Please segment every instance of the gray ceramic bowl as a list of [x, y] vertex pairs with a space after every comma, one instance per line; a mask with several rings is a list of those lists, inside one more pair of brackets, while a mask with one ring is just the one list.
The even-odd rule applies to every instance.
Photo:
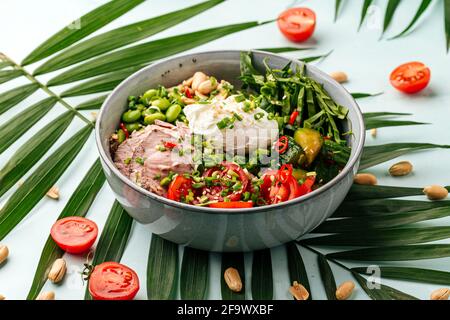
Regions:
[[[350, 94], [340, 85], [324, 73], [312, 66], [307, 67], [308, 75], [320, 82], [336, 101], [350, 109], [348, 122], [343, 125], [353, 132], [348, 141], [352, 148], [351, 158], [344, 170], [332, 181], [323, 187], [303, 197], [277, 205], [238, 210], [224, 210], [196, 207], [172, 201], [140, 188], [119, 172], [114, 165], [109, 150], [109, 137], [117, 129], [121, 115], [127, 107], [127, 97], [131, 95], [138, 96], [147, 90], [160, 84], [168, 87], [173, 86], [188, 78], [196, 71], [202, 71], [219, 79], [225, 79], [239, 87], [238, 77], [240, 73], [239, 63], [240, 51], [216, 51], [193, 54], [169, 59], [149, 66], [131, 76], [120, 84], [110, 95], [104, 103], [99, 114], [96, 127], [96, 141], [107, 180], [119, 202], [134, 219], [148, 227], [149, 231], [173, 242], [199, 249], [222, 252], [250, 251], [274, 247], [297, 239], [311, 231], [332, 215], [348, 193], [359, 164], [365, 137], [364, 123], [360, 109]], [[287, 58], [269, 53], [254, 51], [254, 61], [259, 68], [263, 69], [263, 60], [268, 57], [270, 67], [279, 69], [292, 61]]]

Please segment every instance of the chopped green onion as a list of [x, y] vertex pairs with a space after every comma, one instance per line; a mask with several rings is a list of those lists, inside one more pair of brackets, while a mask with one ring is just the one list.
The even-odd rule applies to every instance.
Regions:
[[236, 120], [241, 121], [243, 120], [243, 117], [240, 115], [234, 112], [233, 111], [233, 115]]
[[205, 185], [205, 183], [195, 183], [191, 185], [193, 186], [192, 187], [195, 189], [199, 189], [204, 187]]
[[242, 201], [246, 201], [250, 200], [251, 194], [251, 193], [247, 191], [247, 193], [246, 191], [243, 195], [243, 197]]
[[254, 119], [258, 121], [262, 119], [263, 118], [265, 114], [261, 112], [259, 113], [258, 113], [254, 115]]
[[239, 103], [245, 101], [246, 99], [244, 95], [242, 94], [240, 95], [235, 96], [235, 101]]
[[163, 187], [164, 187], [168, 186], [171, 182], [172, 181], [170, 177], [166, 177], [164, 178], [160, 181], [160, 185]]
[[129, 165], [130, 164], [132, 159], [130, 158], [126, 158], [123, 162], [125, 163], [123, 164]]
[[144, 161], [145, 162], [143, 158], [139, 157], [138, 156], [135, 160], [135, 162], [141, 165], [144, 165]]

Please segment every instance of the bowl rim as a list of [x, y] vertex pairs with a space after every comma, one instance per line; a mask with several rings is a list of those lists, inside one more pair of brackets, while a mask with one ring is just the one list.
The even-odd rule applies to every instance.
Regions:
[[361, 130], [355, 140], [359, 143], [353, 147], [354, 153], [340, 173], [332, 180], [320, 188], [306, 195], [292, 200], [277, 204], [251, 208], [239, 209], [222, 209], [196, 206], [171, 200], [151, 192], [137, 185], [121, 173], [107, 155], [108, 151], [103, 149], [100, 133], [100, 124], [104, 116], [106, 106], [109, 104], [115, 92], [121, 88], [126, 87], [129, 81], [140, 76], [156, 66], [182, 58], [191, 59], [200, 55], [206, 55], [224, 53], [232, 53], [251, 52], [263, 54], [269, 57], [280, 58], [298, 64], [304, 62], [284, 56], [265, 51], [255, 50], [211, 50], [175, 56], [160, 60], [139, 70], [128, 77], [119, 84], [108, 96], [103, 103], [99, 112], [95, 127], [95, 135], [96, 145], [103, 163], [105, 163], [109, 170], [125, 184], [135, 191], [163, 204], [180, 209], [202, 213], [211, 214], [253, 214], [275, 210], [279, 210], [289, 206], [300, 204], [318, 196], [326, 192], [345, 178], [359, 161], [362, 154], [366, 136], [364, 118], [361, 110], [358, 104], [349, 92], [341, 84], [337, 82], [327, 74], [314, 66], [306, 64], [308, 68], [312, 70], [323, 79], [333, 84], [346, 94], [353, 105], [351, 107], [356, 112], [357, 122], [360, 126]]

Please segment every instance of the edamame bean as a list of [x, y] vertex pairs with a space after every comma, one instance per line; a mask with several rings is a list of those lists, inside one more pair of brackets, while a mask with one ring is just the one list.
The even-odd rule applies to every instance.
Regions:
[[151, 89], [144, 93], [143, 97], [142, 95], [142, 100], [149, 104], [149, 103], [153, 97], [157, 95], [158, 91], [155, 89]]
[[127, 110], [122, 116], [122, 118], [123, 122], [128, 123], [133, 123], [137, 121], [141, 118], [141, 111], [137, 110]]
[[155, 123], [155, 119], [156, 120], [166, 121], [166, 117], [164, 114], [160, 113], [155, 113], [153, 114], [148, 115], [144, 118], [144, 122], [146, 125], [150, 125]]
[[126, 139], [126, 137], [125, 132], [121, 129], [119, 129], [117, 133], [118, 138], [118, 142], [119, 144], [123, 143]]
[[164, 98], [160, 98], [160, 99], [155, 100], [152, 102], [152, 106], [154, 106], [158, 107], [161, 111], [165, 111], [166, 110], [170, 107], [170, 103], [168, 99]]
[[166, 114], [167, 122], [173, 122], [176, 120], [180, 113], [182, 109], [180, 105], [174, 104], [167, 109]]
[[133, 132], [141, 129], [141, 125], [138, 123], [129, 123], [125, 125], [125, 126], [129, 133], [132, 133]]

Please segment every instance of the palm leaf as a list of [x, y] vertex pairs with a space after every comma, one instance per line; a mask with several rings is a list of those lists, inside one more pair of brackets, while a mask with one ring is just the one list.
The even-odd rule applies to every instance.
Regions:
[[101, 106], [108, 96], [109, 95], [104, 95], [89, 100], [76, 106], [75, 108], [78, 110], [91, 110], [100, 109]]
[[[380, 269], [380, 274], [383, 278], [388, 279], [419, 282], [430, 284], [445, 285], [450, 285], [450, 272], [426, 269], [417, 268], [401, 267], [386, 267], [382, 266]], [[352, 271], [362, 274], [371, 275], [366, 268], [360, 267], [362, 268], [352, 268]]]
[[6, 70], [4, 71], [0, 71], [0, 84], [7, 82], [16, 78], [24, 74], [23, 73], [21, 70]]
[[352, 274], [357, 281], [361, 287], [371, 299], [376, 300], [419, 300], [412, 296], [390, 287], [385, 285], [379, 285], [379, 287], [370, 288], [367, 284], [367, 280], [365, 278], [354, 272]]
[[335, 0], [335, 10], [334, 21], [336, 22], [338, 18], [340, 7], [341, 9], [342, 4], [342, 0]]
[[383, 92], [371, 94], [372, 93], [361, 93], [357, 92], [355, 93], [351, 93], [352, 97], [355, 99], [361, 99], [370, 97], [374, 97], [379, 96], [383, 94]]
[[12, 118], [6, 123], [0, 127], [0, 154], [4, 152], [8, 147], [16, 141], [35, 124], [48, 113], [58, 100], [54, 97], [49, 97], [33, 105], [17, 115]]
[[421, 211], [416, 211], [396, 214], [376, 216], [359, 217], [333, 220], [328, 220], [312, 232], [325, 234], [330, 233], [344, 233], [352, 232], [355, 230], [363, 230], [367, 232], [370, 230], [384, 228], [391, 228], [415, 223], [419, 222], [439, 219], [445, 217], [450, 216], [450, 208], [444, 207]]
[[[423, 195], [423, 188], [394, 187], [388, 186], [372, 186], [354, 185], [351, 189], [349, 194], [346, 199], [349, 200], [368, 200], [373, 199], [396, 198]], [[450, 186], [446, 188], [450, 191]]]
[[[241, 253], [223, 253], [221, 261], [221, 291], [223, 300], [245, 300], [245, 272], [244, 255]], [[227, 285], [224, 278], [224, 271], [231, 267], [237, 269], [241, 278], [243, 286], [241, 292], [237, 293], [230, 290]]]
[[373, 2], [373, 0], [364, 0], [364, 1], [362, 9], [360, 21], [359, 25], [358, 30], [360, 30], [363, 24], [369, 8]]
[[365, 246], [393, 246], [417, 244], [425, 243], [450, 238], [450, 227], [430, 227], [428, 228], [408, 228], [380, 230], [379, 229], [373, 230], [368, 229], [357, 231], [352, 230], [348, 233], [332, 235], [322, 237], [318, 237], [302, 240], [301, 243], [318, 246], [359, 246], [363, 244]]
[[389, 39], [395, 39], [403, 36], [409, 32], [415, 25], [416, 23], [428, 8], [432, 1], [433, 0], [422, 0], [422, 1], [415, 15], [410, 23], [402, 32], [395, 36]]
[[445, 258], [450, 256], [450, 244], [434, 244], [432, 245], [421, 245], [399, 246], [394, 246], [370, 248], [359, 249], [334, 253], [327, 255], [330, 259], [358, 261], [413, 261], [431, 259]]
[[394, 15], [397, 9], [401, 2], [401, 0], [389, 0], [386, 10], [384, 19], [383, 28], [383, 34], [386, 32], [392, 21]]
[[444, 16], [446, 40], [447, 52], [449, 51], [450, 47], [450, 0], [444, 0]]
[[420, 201], [404, 200], [376, 199], [374, 200], [350, 201], [344, 201], [343, 203], [333, 215], [333, 218], [344, 217], [349, 217], [366, 216], [386, 214], [410, 212], [413, 211], [419, 211], [442, 207], [446, 207], [450, 206], [450, 201]]
[[22, 65], [27, 65], [36, 62], [53, 54], [69, 46], [91, 34], [105, 25], [126, 13], [146, 0], [113, 0], [101, 6], [86, 14], [70, 25], [65, 27], [47, 40], [32, 52], [23, 60]]
[[178, 274], [178, 245], [153, 234], [150, 247], [147, 269], [147, 296], [149, 300], [172, 300], [176, 299]]
[[363, 114], [365, 121], [366, 121], [373, 118], [384, 117], [404, 116], [409, 116], [413, 114], [405, 113], [401, 113], [383, 112], [373, 112], [371, 113], [365, 113]]
[[336, 289], [337, 291], [336, 283], [332, 270], [326, 258], [322, 255], [318, 255], [318, 264], [322, 281], [324, 285], [325, 290], [327, 297], [328, 300], [337, 300], [336, 297]]
[[100, 76], [93, 79], [80, 84], [66, 90], [61, 93], [61, 97], [71, 97], [103, 92], [109, 91], [113, 89], [125, 79], [137, 71], [143, 68], [145, 65], [140, 66], [132, 67], [122, 70], [117, 71]]
[[225, 0], [210, 0], [199, 4], [176, 11], [119, 28], [96, 36], [74, 46], [54, 57], [35, 70], [34, 75], [43, 74], [63, 68], [99, 55], [138, 41], [149, 37], [178, 24], [215, 6], [223, 2]]
[[365, 125], [366, 130], [370, 130], [376, 128], [392, 127], [405, 126], [426, 125], [428, 125], [428, 123], [419, 122], [411, 121], [397, 121], [393, 120], [375, 119], [374, 118], [366, 120]]
[[[87, 213], [103, 185], [105, 181], [105, 177], [99, 160], [97, 160], [85, 176], [73, 194], [59, 216], [57, 220], [72, 216], [77, 216], [84, 217]], [[48, 273], [54, 261], [63, 256], [64, 251], [58, 247], [51, 237], [48, 237], [43, 249], [33, 281], [33, 282], [27, 297], [28, 300], [35, 300], [41, 290], [46, 282]]]
[[6, 60], [3, 60], [3, 56], [0, 52], [0, 70], [1, 70], [7, 67], [12, 66], [11, 62]]
[[204, 300], [206, 296], [207, 292], [209, 264], [209, 253], [204, 251], [185, 247], [182, 261], [180, 283], [180, 287], [181, 299], [186, 300]]
[[198, 31], [156, 40], [110, 53], [100, 57], [90, 60], [55, 77], [48, 82], [49, 86], [59, 85], [88, 78], [110, 72], [144, 64], [188, 50], [230, 34], [261, 25], [259, 22], [248, 22]]
[[[126, 246], [131, 230], [133, 220], [118, 202], [115, 201], [106, 222], [97, 245], [95, 249], [95, 253], [93, 258], [92, 265], [96, 266], [104, 262], [120, 262]], [[84, 299], [89, 300], [91, 297], [87, 287]]]
[[253, 257], [251, 279], [251, 286], [252, 296], [253, 300], [273, 300], [273, 277], [271, 255], [270, 249], [266, 249], [264, 250], [256, 251], [253, 253]]
[[309, 63], [320, 60], [327, 58], [333, 51], [332, 49], [331, 51], [326, 54], [323, 55], [313, 56], [301, 58], [299, 60], [305, 63]]
[[450, 146], [446, 145], [438, 145], [426, 143], [395, 143], [391, 144], [388, 144], [372, 146], [365, 147], [363, 153], [360, 165], [360, 169], [363, 170], [377, 165], [383, 163], [412, 152], [419, 151], [436, 148], [449, 149]]
[[277, 47], [275, 48], [264, 48], [256, 49], [254, 50], [261, 51], [262, 51], [274, 53], [281, 53], [297, 51], [310, 50], [315, 48], [309, 47]]
[[19, 148], [16, 152], [0, 171], [0, 196], [4, 194], [41, 159], [43, 155], [47, 152], [58, 139], [70, 124], [74, 116], [72, 112], [67, 112], [56, 119], [51, 123], [47, 125], [37, 133], [29, 140]]
[[9, 199], [5, 205], [0, 211], [0, 240], [4, 238], [33, 208], [45, 195], [52, 186], [56, 183], [59, 178], [73, 161], [84, 145], [91, 133], [92, 126], [86, 126], [78, 132], [60, 147], [42, 164], [35, 171], [18, 189]]
[[307, 272], [301, 255], [297, 245], [293, 242], [290, 243], [286, 244], [286, 248], [288, 264], [290, 282], [291, 284], [296, 281], [301, 284], [307, 289], [310, 294], [310, 301], [312, 298], [311, 287], [308, 278]]
[[33, 83], [25, 85], [13, 89], [4, 93], [0, 94], [0, 115], [16, 105], [23, 100], [24, 100], [36, 91], [38, 90], [40, 84]]

